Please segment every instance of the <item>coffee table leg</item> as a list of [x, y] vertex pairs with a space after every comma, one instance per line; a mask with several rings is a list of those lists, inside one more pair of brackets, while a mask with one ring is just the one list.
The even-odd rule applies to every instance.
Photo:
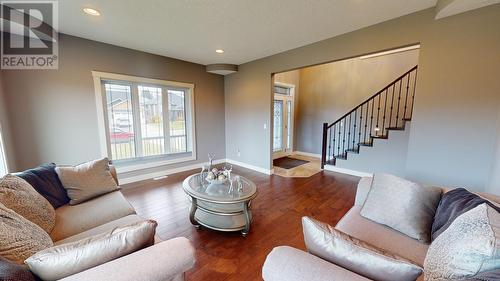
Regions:
[[197, 228], [201, 227], [200, 226], [197, 222], [195, 218], [195, 214], [197, 207], [197, 199], [193, 197], [192, 198], [192, 202], [190, 210], [190, 214], [189, 218], [191, 223]]
[[244, 230], [243, 228], [242, 232], [241, 232], [244, 237], [249, 233], [251, 220], [250, 219], [249, 206], [249, 202], [244, 202], [243, 204], [244, 210], [243, 210], [244, 212], [246, 224]]

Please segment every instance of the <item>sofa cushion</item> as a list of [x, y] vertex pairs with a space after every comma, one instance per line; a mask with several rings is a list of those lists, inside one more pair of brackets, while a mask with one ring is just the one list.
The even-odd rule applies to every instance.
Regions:
[[431, 281], [436, 280], [460, 280], [472, 277], [480, 273], [500, 269], [500, 213], [487, 204], [483, 203], [456, 218], [446, 230], [434, 240], [429, 248], [424, 264], [425, 274], [425, 280]]
[[25, 180], [39, 193], [46, 199], [49, 201], [54, 208], [57, 208], [68, 203], [69, 203], [70, 199], [67, 195], [66, 191], [63, 186], [55, 170], [56, 165], [53, 163], [46, 163], [48, 164], [43, 164], [36, 168], [27, 170], [15, 174]]
[[302, 220], [305, 244], [310, 253], [322, 258], [349, 270], [374, 280], [395, 281], [415, 281], [422, 273], [423, 269], [412, 262], [383, 249], [378, 248], [370, 244], [355, 238], [336, 229], [327, 224], [304, 216]]
[[14, 211], [25, 218], [41, 227], [43, 229], [48, 233], [50, 233], [54, 227], [55, 223], [55, 211], [52, 205], [31, 186], [30, 184], [20, 177], [9, 174], [0, 179], [0, 202], [8, 208]]
[[53, 244], [47, 233], [37, 225], [31, 222], [22, 216], [0, 203], [0, 255], [18, 264], [22, 264], [24, 260], [39, 251], [52, 246]]
[[98, 197], [77, 205], [65, 205], [57, 209], [56, 210], [56, 224], [50, 235], [54, 242], [74, 235], [95, 227], [132, 214], [135, 214], [135, 211], [130, 204], [125, 198], [120, 191], [116, 191]]
[[132, 214], [134, 215], [129, 215], [112, 221], [95, 227], [77, 234], [58, 241], [54, 242], [54, 245], [58, 245], [78, 241], [89, 237], [108, 232], [114, 229], [114, 228], [126, 226], [135, 223], [146, 220], [138, 215]]
[[57, 174], [67, 192], [70, 199], [70, 204], [75, 205], [96, 197], [113, 191], [118, 189], [118, 185], [116, 183], [110, 170], [108, 157], [103, 159], [95, 160], [75, 166], [59, 166], [55, 168]]
[[32, 274], [26, 266], [17, 264], [10, 261], [0, 256], [0, 280], [5, 281], [36, 281], [41, 280]]
[[31, 271], [44, 280], [57, 280], [80, 272], [134, 252], [149, 246], [153, 245], [157, 222], [150, 220], [146, 220], [129, 225], [116, 228], [106, 233], [99, 234], [85, 239], [52, 247], [41, 251], [32, 256], [25, 261]]
[[488, 204], [493, 208], [500, 212], [500, 207], [495, 206], [494, 204], [479, 196], [470, 192], [463, 188], [458, 188], [446, 192], [442, 197], [437, 209], [432, 226], [431, 236], [433, 241], [435, 239], [450, 226], [453, 221], [462, 214], [484, 203]]
[[410, 237], [426, 243], [430, 242], [430, 234], [435, 212], [440, 200], [442, 191], [440, 188], [421, 185], [392, 175], [384, 174], [375, 174], [372, 183], [372, 185], [361, 211], [362, 216], [378, 223], [386, 225]]
[[335, 228], [343, 232], [380, 248], [384, 249], [409, 260], [421, 266], [422, 266], [429, 246], [427, 244], [421, 243], [386, 226], [376, 223], [365, 218], [360, 215], [361, 207], [355, 206], [350, 209], [338, 223]]

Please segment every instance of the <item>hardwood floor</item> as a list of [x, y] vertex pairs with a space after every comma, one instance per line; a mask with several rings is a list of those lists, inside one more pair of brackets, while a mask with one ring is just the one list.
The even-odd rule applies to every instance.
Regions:
[[239, 233], [222, 233], [203, 228], [197, 230], [189, 223], [189, 201], [182, 189], [182, 181], [189, 175], [198, 171], [196, 170], [172, 175], [165, 179], [156, 181], [149, 181], [124, 187], [123, 193], [142, 217], [158, 220], [157, 234], [164, 240], [180, 236], [186, 237], [192, 241], [196, 249], [197, 262], [194, 268], [187, 273], [187, 280], [261, 280], [261, 269], [267, 255], [275, 246], [284, 245], [305, 249], [302, 235], [301, 216], [310, 216], [333, 225], [350, 209], [354, 202], [356, 187], [359, 178], [325, 171], [308, 178], [286, 178], [278, 176], [269, 176], [239, 167], [234, 167], [234, 172], [251, 179], [258, 185], [258, 195], [252, 204], [253, 220], [249, 235], [245, 238]]

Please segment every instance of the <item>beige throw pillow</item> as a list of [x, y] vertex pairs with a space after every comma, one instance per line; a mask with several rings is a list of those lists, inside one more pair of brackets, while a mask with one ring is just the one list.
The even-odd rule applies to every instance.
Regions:
[[58, 166], [55, 169], [64, 187], [67, 191], [70, 201], [70, 205], [74, 205], [118, 189], [118, 187], [110, 171], [109, 162], [108, 158], [103, 158], [103, 159], [91, 161], [86, 163], [75, 166]]
[[47, 233], [37, 225], [31, 222], [22, 216], [0, 203], [0, 256], [4, 257], [21, 265], [25, 259], [40, 251], [53, 246], [53, 242]]
[[0, 202], [6, 207], [12, 210], [25, 218], [41, 227], [45, 232], [50, 233], [55, 225], [55, 211], [52, 205], [27, 182], [19, 177], [9, 174], [0, 179]]
[[426, 281], [449, 280], [461, 280], [474, 277], [478, 274], [481, 273], [500, 269], [500, 213], [487, 204], [483, 203], [457, 217], [444, 232], [443, 232], [433, 241], [428, 250], [424, 263], [425, 274], [424, 275]]
[[32, 256], [25, 261], [31, 271], [44, 280], [57, 280], [80, 272], [126, 255], [154, 244], [155, 231], [157, 224], [155, 221], [147, 220], [132, 224], [128, 226], [116, 228], [107, 233], [97, 235], [71, 243], [63, 244], [41, 251]]
[[383, 174], [375, 174], [366, 200], [361, 210], [360, 214], [366, 218], [394, 229], [410, 237], [425, 243], [429, 243], [431, 229], [435, 213], [440, 200], [442, 191], [440, 188], [421, 185], [393, 175]]
[[302, 220], [305, 244], [310, 253], [333, 263], [349, 270], [373, 280], [396, 281], [415, 281], [422, 273], [422, 268], [412, 262], [371, 245], [348, 235], [326, 224], [304, 216]]

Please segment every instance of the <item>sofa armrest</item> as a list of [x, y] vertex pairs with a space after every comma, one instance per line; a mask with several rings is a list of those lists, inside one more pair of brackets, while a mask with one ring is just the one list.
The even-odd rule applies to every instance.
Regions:
[[194, 249], [189, 240], [183, 237], [179, 237], [156, 244], [152, 246], [84, 271], [67, 277], [60, 280], [69, 281], [81, 281], [85, 280], [100, 281], [114, 280], [127, 281], [134, 281], [147, 280], [156, 281], [179, 280], [179, 275], [182, 276], [184, 272], [192, 268], [195, 262]]
[[288, 246], [281, 246], [273, 249], [267, 257], [262, 270], [262, 276], [265, 281], [301, 281], [305, 280], [312, 281], [342, 281], [346, 280], [359, 281], [367, 281], [368, 279], [350, 271], [305, 252]]
[[364, 203], [366, 199], [371, 188], [372, 180], [373, 182], [373, 177], [362, 177], [359, 182], [357, 188], [355, 200], [355, 206], [363, 206]]

